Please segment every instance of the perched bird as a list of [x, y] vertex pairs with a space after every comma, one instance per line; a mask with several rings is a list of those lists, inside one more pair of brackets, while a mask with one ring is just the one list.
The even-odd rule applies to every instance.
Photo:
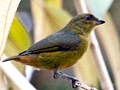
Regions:
[[2, 61], [4, 62], [8, 61], [13, 60], [20, 62], [24, 64], [32, 66], [37, 68], [49, 70], [52, 70], [54, 74], [53, 77], [56, 78], [58, 77], [58, 75], [67, 77], [68, 78], [72, 80], [72, 81], [77, 79], [74, 79], [74, 77], [70, 77], [60, 72], [59, 71], [59, 70], [67, 68], [75, 64], [84, 54], [87, 50], [89, 45], [89, 39], [88, 37], [95, 26], [105, 23], [105, 21], [101, 20], [100, 20], [91, 14], [87, 13], [79, 15], [78, 15], [72, 18], [68, 24], [60, 30], [59, 31], [54, 33], [50, 35], [38, 42], [34, 44], [26, 50], [20, 53], [19, 55], [8, 58]]

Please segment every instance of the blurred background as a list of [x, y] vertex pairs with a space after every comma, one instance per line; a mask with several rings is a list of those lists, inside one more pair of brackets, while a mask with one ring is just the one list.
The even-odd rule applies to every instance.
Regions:
[[[80, 1], [78, 0], [21, 0], [12, 24], [7, 41], [6, 46], [4, 53], [9, 57], [17, 54], [25, 50], [34, 43], [40, 40], [50, 34], [55, 32], [59, 30], [67, 24], [72, 17], [78, 14], [76, 8], [77, 7], [76, 1]], [[120, 21], [120, 0], [102, 0], [98, 1], [94, 0], [85, 0], [87, 8], [88, 8], [89, 12], [100, 18], [101, 18], [106, 21], [106, 24], [99, 26], [95, 31], [102, 53], [104, 60], [115, 90], [120, 90], [120, 57], [119, 59], [120, 53], [120, 25], [119, 27]], [[71, 83], [63, 79], [59, 78], [56, 80], [52, 78], [52, 72], [43, 70], [38, 71], [33, 69], [29, 66], [26, 66], [20, 63], [12, 61], [12, 62], [16, 67], [30, 82], [36, 89], [41, 90], [73, 90], [71, 87]], [[101, 90], [101, 88], [97, 75], [96, 69], [93, 61], [91, 55], [90, 50], [88, 50], [86, 54], [84, 56], [78, 63], [71, 67], [62, 71], [71, 76], [75, 76], [76, 77], [83, 83], [97, 88]], [[11, 80], [7, 79], [8, 90], [19, 90]], [[79, 12], [83, 13], [82, 9], [80, 8], [79, 7]]]

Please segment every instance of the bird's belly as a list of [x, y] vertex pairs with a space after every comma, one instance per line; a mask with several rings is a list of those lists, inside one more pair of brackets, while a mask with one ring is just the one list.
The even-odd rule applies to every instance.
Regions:
[[86, 51], [88, 46], [86, 46], [82, 48], [81, 47], [79, 48], [78, 46], [78, 49], [73, 51], [60, 51], [56, 52], [42, 53], [40, 54], [38, 60], [40, 64], [39, 67], [40, 68], [51, 70], [55, 69], [53, 68], [62, 69], [67, 68], [71, 66], [77, 62], [83, 55]]
[[44, 54], [40, 55], [39, 57], [43, 56], [42, 57], [42, 59], [40, 61], [41, 65], [42, 63], [43, 68], [48, 69], [52, 69], [53, 70], [55, 68], [59, 69], [63, 69], [71, 66], [75, 63], [76, 63], [76, 61], [82, 56], [80, 55], [75, 51], [60, 51], [62, 52], [57, 52], [47, 53], [49, 54], [45, 53], [45, 57]]

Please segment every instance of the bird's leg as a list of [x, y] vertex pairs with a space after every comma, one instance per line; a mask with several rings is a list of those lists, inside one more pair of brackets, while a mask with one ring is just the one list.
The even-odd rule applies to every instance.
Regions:
[[72, 83], [72, 88], [77, 88], [80, 81], [76, 78], [68, 75], [60, 71], [59, 71], [58, 75], [65, 79], [66, 79]]
[[65, 79], [66, 79], [72, 83], [72, 88], [77, 88], [79, 86], [80, 82], [77, 78], [70, 76], [60, 71], [54, 70], [53, 73], [53, 78], [57, 79], [59, 76], [60, 76]]
[[56, 70], [53, 70], [53, 78], [56, 79], [59, 77], [58, 73], [60, 73]]

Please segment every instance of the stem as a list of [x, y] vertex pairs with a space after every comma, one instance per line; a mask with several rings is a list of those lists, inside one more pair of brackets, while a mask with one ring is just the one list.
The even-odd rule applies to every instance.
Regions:
[[[112, 83], [108, 74], [107, 68], [106, 68], [103, 57], [102, 56], [98, 42], [94, 31], [93, 30], [90, 36], [90, 44], [91, 42], [90, 47], [93, 58], [96, 68], [98, 77], [102, 88], [102, 90], [114, 90]], [[80, 8], [82, 8], [82, 12], [81, 13], [88, 13], [88, 11], [84, 0], [74, 0], [77, 12], [80, 13], [79, 9]]]

